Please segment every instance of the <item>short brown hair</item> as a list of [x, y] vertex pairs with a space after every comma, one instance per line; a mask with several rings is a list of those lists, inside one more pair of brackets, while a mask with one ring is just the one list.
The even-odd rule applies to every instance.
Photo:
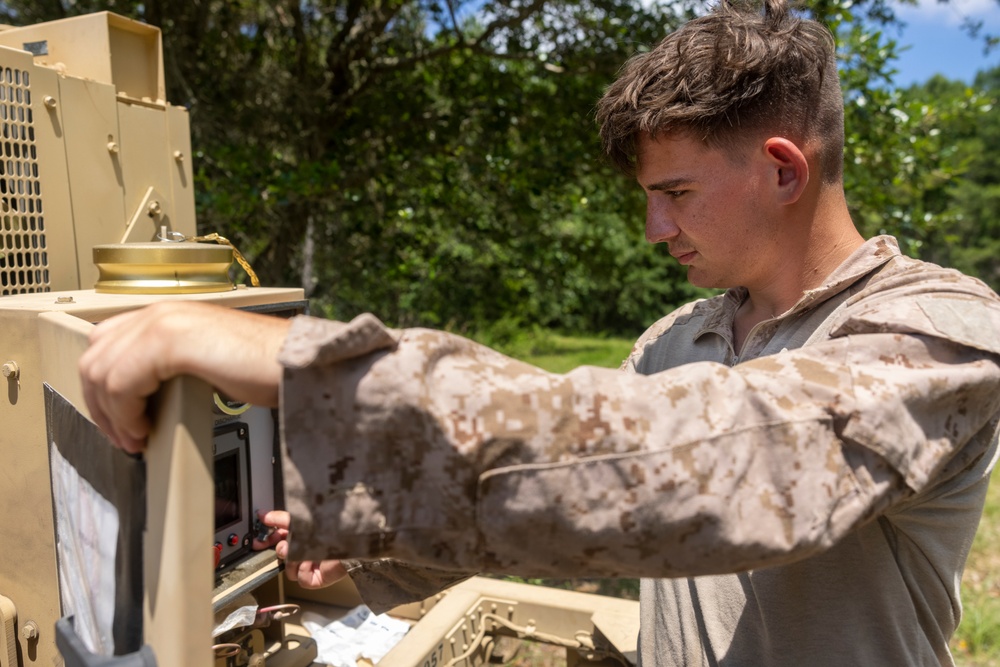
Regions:
[[604, 150], [614, 165], [630, 175], [635, 171], [637, 139], [640, 133], [688, 133], [714, 147], [737, 152], [747, 134], [766, 130], [796, 140], [818, 140], [821, 168], [826, 182], [840, 182], [843, 164], [843, 99], [836, 68], [835, 42], [829, 30], [817, 22], [790, 14], [786, 0], [764, 0], [763, 11], [747, 5], [738, 6], [725, 0], [709, 14], [692, 20], [665, 38], [649, 52], [632, 57], [598, 103], [597, 115]]

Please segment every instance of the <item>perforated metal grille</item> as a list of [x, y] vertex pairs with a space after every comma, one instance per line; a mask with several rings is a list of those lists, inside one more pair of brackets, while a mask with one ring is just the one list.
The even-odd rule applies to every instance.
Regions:
[[0, 67], [0, 177], [0, 295], [23, 293], [50, 291], [49, 269], [33, 123], [28, 72], [8, 67]]

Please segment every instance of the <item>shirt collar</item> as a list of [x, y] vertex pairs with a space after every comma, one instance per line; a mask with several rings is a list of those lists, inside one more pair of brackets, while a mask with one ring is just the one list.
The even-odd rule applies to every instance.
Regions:
[[[879, 235], [868, 240], [854, 252], [828, 276], [821, 286], [805, 291], [793, 307], [775, 319], [782, 319], [812, 307], [839, 293], [862, 278], [901, 254], [896, 239], [889, 235]], [[705, 320], [704, 324], [695, 335], [696, 339], [705, 333], [714, 332], [728, 339], [736, 313], [749, 293], [745, 287], [735, 287], [727, 289], [721, 302]]]

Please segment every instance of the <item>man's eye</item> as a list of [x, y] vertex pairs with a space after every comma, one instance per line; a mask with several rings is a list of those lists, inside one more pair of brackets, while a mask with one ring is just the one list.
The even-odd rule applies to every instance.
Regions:
[[665, 192], [666, 195], [672, 198], [677, 198], [681, 196], [687, 192], [682, 190], [670, 190]]

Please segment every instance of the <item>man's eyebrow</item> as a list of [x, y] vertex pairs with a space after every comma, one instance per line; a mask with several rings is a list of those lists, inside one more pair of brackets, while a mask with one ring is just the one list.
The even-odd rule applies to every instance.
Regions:
[[646, 189], [650, 191], [668, 191], [675, 190], [683, 186], [688, 185], [694, 181], [690, 178], [686, 177], [681, 177], [677, 178], [667, 179], [646, 186]]

